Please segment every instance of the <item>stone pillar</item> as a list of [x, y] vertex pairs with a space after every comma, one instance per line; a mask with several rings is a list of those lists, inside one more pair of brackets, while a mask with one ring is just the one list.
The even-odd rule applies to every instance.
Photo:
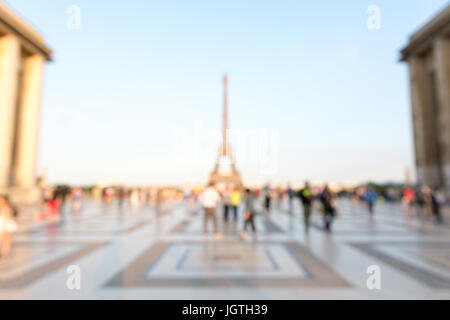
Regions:
[[443, 184], [449, 192], [450, 190], [450, 39], [448, 38], [442, 37], [437, 39], [434, 45], [434, 59], [436, 74], [437, 99], [439, 107], [439, 124], [441, 152], [440, 151], [444, 183]]
[[433, 185], [440, 185], [440, 172], [438, 152], [438, 147], [434, 119], [435, 115], [430, 112], [433, 101], [433, 94], [430, 88], [430, 82], [424, 57], [414, 56], [409, 60], [410, 80], [411, 100], [413, 112], [413, 123], [414, 127], [416, 164], [418, 178], [418, 182], [422, 184]]
[[16, 201], [20, 203], [32, 203], [37, 201], [40, 197], [36, 182], [36, 167], [38, 143], [41, 102], [41, 98], [43, 75], [45, 59], [42, 55], [36, 54], [31, 56], [26, 57], [24, 63], [23, 79], [18, 127], [16, 153], [16, 162], [14, 166], [16, 170], [15, 174], [14, 189], [13, 195]]
[[15, 128], [15, 119], [18, 95], [18, 82], [21, 54], [21, 47], [18, 39], [11, 35], [0, 37], [0, 156], [0, 192], [5, 193], [11, 183], [10, 178], [11, 174], [12, 158]]

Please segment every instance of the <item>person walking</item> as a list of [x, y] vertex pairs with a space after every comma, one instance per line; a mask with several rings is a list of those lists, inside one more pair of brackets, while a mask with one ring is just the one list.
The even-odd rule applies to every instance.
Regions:
[[406, 206], [407, 213], [409, 214], [413, 214], [414, 212], [414, 204], [416, 200], [416, 194], [413, 188], [408, 187], [404, 190], [403, 195], [403, 200]]
[[212, 220], [214, 228], [215, 237], [218, 241], [221, 237], [221, 235], [218, 230], [216, 214], [216, 208], [221, 198], [219, 193], [215, 188], [213, 183], [210, 183], [206, 189], [201, 193], [199, 198], [200, 202], [204, 209], [204, 236], [206, 237], [208, 234], [208, 224], [209, 220]]
[[425, 198], [426, 207], [429, 207], [430, 215], [432, 215], [435, 219], [438, 224], [442, 223], [443, 221], [440, 208], [440, 202], [437, 195], [435, 190], [434, 189], [430, 187], [426, 187], [424, 193], [424, 200]]
[[368, 188], [364, 194], [364, 200], [366, 203], [370, 214], [372, 215], [374, 212], [374, 205], [378, 199], [378, 195], [376, 191], [371, 188]]
[[335, 209], [332, 202], [333, 198], [333, 196], [327, 185], [326, 185], [320, 197], [321, 202], [323, 206], [324, 220], [324, 226], [326, 231], [329, 232], [331, 231], [331, 226], [334, 218], [336, 214]]
[[72, 191], [72, 212], [76, 214], [80, 213], [82, 204], [83, 192], [81, 188], [74, 188]]
[[134, 211], [135, 210], [139, 207], [140, 203], [139, 191], [137, 188], [133, 188], [130, 195], [130, 201], [131, 207]]
[[250, 227], [253, 233], [253, 236], [256, 237], [257, 233], [254, 218], [256, 214], [255, 204], [256, 198], [256, 196], [254, 192], [247, 188], [246, 193], [245, 204], [244, 221], [244, 225], [243, 230], [241, 234], [241, 239], [245, 239], [247, 235], [247, 229]]
[[239, 189], [234, 189], [231, 194], [230, 197], [230, 204], [233, 211], [234, 221], [235, 222], [237, 222], [238, 214], [238, 209], [240, 204], [242, 200], [242, 195]]
[[7, 196], [0, 196], [0, 258], [3, 258], [9, 255], [11, 248], [11, 233], [17, 231], [17, 224], [13, 217], [13, 209], [11, 205]]
[[291, 186], [292, 185], [288, 184], [286, 192], [288, 196], [288, 208], [289, 214], [292, 214], [293, 212], [293, 201], [295, 197], [295, 192]]
[[312, 201], [312, 192], [310, 187], [309, 182], [306, 182], [304, 188], [302, 188], [299, 192], [299, 197], [301, 201], [303, 206], [304, 226], [305, 230], [308, 234], [309, 230], [310, 222], [311, 209]]
[[269, 185], [266, 185], [263, 189], [264, 202], [264, 206], [263, 206], [265, 214], [268, 215], [270, 214], [271, 206], [272, 194], [272, 190], [271, 190]]

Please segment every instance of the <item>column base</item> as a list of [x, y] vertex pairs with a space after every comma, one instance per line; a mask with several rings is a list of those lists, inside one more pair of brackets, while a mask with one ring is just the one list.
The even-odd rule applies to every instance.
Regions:
[[10, 188], [8, 194], [12, 203], [16, 205], [32, 205], [39, 204], [42, 200], [42, 194], [41, 189], [37, 187], [26, 188], [16, 187], [12, 187], [14, 188]]

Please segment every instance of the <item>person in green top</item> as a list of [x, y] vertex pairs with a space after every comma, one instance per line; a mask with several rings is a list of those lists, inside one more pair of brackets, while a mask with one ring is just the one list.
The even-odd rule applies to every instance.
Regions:
[[306, 182], [304, 188], [300, 190], [298, 194], [303, 206], [304, 224], [305, 230], [308, 234], [309, 230], [310, 223], [311, 207], [313, 198], [312, 196], [312, 192], [310, 186], [308, 182]]

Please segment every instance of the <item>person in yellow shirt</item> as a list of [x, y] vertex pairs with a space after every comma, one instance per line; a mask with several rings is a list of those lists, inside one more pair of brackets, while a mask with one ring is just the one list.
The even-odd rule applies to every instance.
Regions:
[[234, 219], [235, 223], [237, 221], [238, 213], [238, 209], [241, 203], [242, 199], [242, 195], [239, 189], [234, 189], [231, 194], [230, 199], [230, 204], [233, 210]]

